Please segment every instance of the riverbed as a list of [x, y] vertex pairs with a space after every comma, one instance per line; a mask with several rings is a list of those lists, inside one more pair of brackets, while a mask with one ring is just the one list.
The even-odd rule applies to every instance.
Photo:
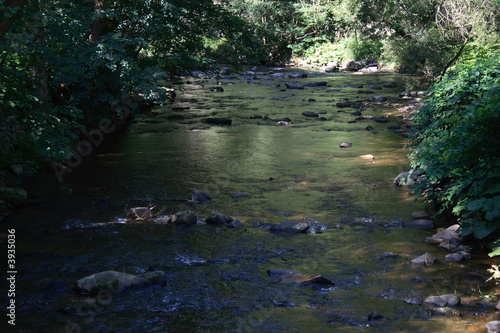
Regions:
[[[16, 230], [17, 272], [16, 288], [17, 320], [16, 331], [73, 332], [450, 332], [479, 331], [493, 310], [476, 306], [458, 308], [456, 316], [436, 316], [420, 304], [429, 295], [454, 294], [483, 299], [484, 274], [490, 263], [482, 256], [473, 257], [467, 264], [444, 262], [445, 251], [423, 241], [435, 231], [402, 227], [414, 211], [425, 210], [404, 187], [394, 186], [394, 177], [408, 168], [407, 142], [401, 132], [387, 129], [392, 123], [406, 129], [396, 105], [407, 105], [411, 100], [398, 97], [406, 79], [400, 74], [379, 72], [362, 74], [330, 73], [265, 67], [261, 72], [212, 76], [205, 73], [183, 78], [183, 83], [174, 86], [177, 98], [135, 118], [124, 133], [110, 136], [79, 164], [59, 180], [54, 173], [25, 185], [29, 193], [40, 193], [41, 205], [22, 208], [12, 214], [5, 224]], [[77, 279], [107, 270], [139, 274], [158, 269], [167, 273], [167, 283], [108, 295], [102, 307], [89, 311], [67, 311], [68, 304], [97, 296], [78, 295], [71, 289]], [[160, 224], [153, 221], [124, 221], [127, 208], [149, 206], [167, 216], [187, 209], [198, 215], [199, 223], [188, 227]], [[266, 271], [275, 269], [293, 270], [311, 276], [321, 275], [335, 284], [328, 286], [272, 279]], [[215, 211], [241, 221], [244, 226], [236, 229], [205, 224], [203, 219]], [[310, 228], [301, 234], [275, 234], [269, 228], [285, 221], [304, 221]], [[441, 263], [431, 267], [415, 267], [409, 262], [425, 252], [435, 255]], [[194, 189], [209, 193], [212, 200], [198, 204], [187, 200]], [[207, 118], [231, 120], [231, 125], [219, 125], [206, 122]], [[373, 311], [382, 315], [384, 320], [367, 320]], [[339, 147], [344, 141], [353, 145], [349, 148]], [[395, 257], [383, 257], [385, 252], [393, 252]], [[336, 103], [352, 103], [349, 108]]]

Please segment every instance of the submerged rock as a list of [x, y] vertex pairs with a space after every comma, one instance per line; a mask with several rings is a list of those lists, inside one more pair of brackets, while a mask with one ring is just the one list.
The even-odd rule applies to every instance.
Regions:
[[465, 258], [466, 257], [462, 254], [456, 253], [452, 253], [445, 256], [445, 260], [448, 261], [459, 262], [464, 260]]
[[213, 213], [206, 217], [205, 222], [208, 224], [220, 225], [224, 225], [229, 223], [233, 221], [233, 218], [230, 217], [219, 213]]
[[302, 85], [287, 83], [285, 83], [285, 86], [289, 89], [304, 89], [304, 86]]
[[377, 117], [373, 119], [376, 122], [385, 123], [389, 121], [389, 118], [386, 116], [380, 116], [382, 117]]
[[305, 86], [310, 87], [325, 86], [327, 85], [327, 81], [319, 81], [315, 82], [312, 82], [305, 84]]
[[282, 118], [274, 119], [272, 120], [279, 123], [280, 122], [292, 123], [290, 122], [292, 122], [290, 118], [288, 117], [284, 117]]
[[395, 185], [404, 186], [413, 186], [419, 181], [420, 173], [418, 170], [414, 170], [410, 175], [410, 171], [404, 171], [402, 172], [395, 178], [394, 183]]
[[335, 286], [335, 284], [330, 280], [320, 275], [317, 276], [312, 278], [308, 280], [302, 282], [301, 285], [305, 285], [304, 286], [313, 284], [323, 286]]
[[205, 121], [205, 123], [215, 125], [230, 125], [232, 124], [232, 120], [228, 118], [206, 118]]
[[415, 211], [417, 212], [413, 212], [411, 216], [413, 220], [428, 219], [430, 218], [429, 214], [427, 212], [423, 211]]
[[418, 228], [430, 229], [434, 228], [434, 222], [431, 220], [411, 220], [413, 221], [403, 222], [403, 227], [407, 228], [411, 227]]
[[340, 108], [347, 107], [351, 107], [357, 103], [354, 102], [339, 102], [335, 104], [335, 106]]
[[392, 130], [398, 130], [402, 128], [399, 125], [395, 123], [391, 123], [387, 128], [387, 129]]
[[450, 307], [457, 306], [460, 304], [460, 299], [458, 296], [449, 294], [449, 295], [434, 296], [430, 296], [425, 299], [423, 303], [425, 305], [427, 305], [439, 307], [443, 307], [450, 306]]
[[383, 260], [386, 259], [399, 258], [401, 257], [397, 254], [393, 252], [384, 252], [384, 254], [379, 258]]
[[432, 255], [428, 253], [426, 253], [413, 260], [411, 262], [412, 265], [424, 265], [427, 267], [429, 267], [434, 264], [438, 262], [437, 258]]
[[303, 73], [296, 73], [292, 74], [288, 74], [288, 77], [291, 78], [306, 78], [307, 76], [307, 74]]
[[387, 318], [376, 311], [372, 311], [368, 316], [368, 321], [375, 321], [380, 320], [387, 319]]
[[305, 111], [301, 113], [303, 114], [302, 115], [306, 116], [307, 117], [318, 117], [320, 116], [316, 113], [312, 111]]
[[191, 195], [190, 200], [189, 198], [188, 202], [201, 203], [212, 200], [211, 199], [211, 197], [205, 192], [201, 190], [195, 190]]
[[271, 269], [267, 271], [267, 274], [277, 282], [290, 283], [300, 283], [301, 286], [307, 286], [312, 285], [329, 287], [335, 285], [332, 281], [320, 275], [313, 277], [309, 275], [301, 273], [295, 270], [275, 269]]
[[248, 194], [241, 192], [239, 193], [237, 193], [231, 196], [233, 198], [239, 198], [248, 197]]
[[162, 271], [157, 271], [145, 273], [140, 275], [136, 275], [122, 272], [112, 271], [103, 271], [105, 272], [96, 273], [78, 280], [73, 287], [76, 292], [83, 294], [95, 294], [102, 290], [107, 290], [114, 293], [117, 293], [130, 288], [135, 287], [146, 286], [156, 284], [164, 284], [166, 279], [166, 274]]
[[58, 311], [68, 314], [82, 317], [95, 315], [96, 313], [104, 310], [105, 306], [109, 304], [108, 300], [101, 302], [96, 299], [86, 299], [82, 300], [79, 300], [71, 302], [67, 304], [62, 308]]
[[231, 229], [237, 229], [243, 227], [244, 227], [244, 225], [240, 220], [236, 219], [227, 224], [227, 227]]
[[383, 102], [387, 100], [387, 97], [386, 97], [382, 95], [374, 95], [370, 97], [372, 98], [371, 99], [377, 102]]
[[279, 233], [292, 234], [302, 233], [306, 231], [310, 227], [308, 223], [300, 221], [286, 221], [277, 225], [273, 225], [270, 229], [270, 231]]
[[191, 211], [187, 210], [185, 211], [176, 213], [170, 217], [169, 222], [172, 223], [179, 225], [195, 225], [197, 222], [197, 216]]
[[298, 274], [298, 271], [294, 270], [278, 269], [269, 269], [268, 271], [267, 269], [267, 273], [270, 277], [275, 278], [284, 275], [294, 274]]

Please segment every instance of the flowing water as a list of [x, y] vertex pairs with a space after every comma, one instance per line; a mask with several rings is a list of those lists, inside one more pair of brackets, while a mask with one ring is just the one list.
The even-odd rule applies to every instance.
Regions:
[[[49, 203], [17, 210], [8, 220], [8, 227], [16, 228], [17, 270], [16, 284], [17, 332], [320, 332], [462, 332], [485, 325], [476, 315], [486, 315], [492, 311], [477, 308], [461, 309], [462, 317], [436, 317], [420, 304], [426, 296], [437, 294], [471, 294], [484, 280], [475, 270], [483, 273], [488, 266], [481, 259], [465, 266], [444, 261], [445, 251], [423, 241], [433, 232], [400, 227], [414, 211], [423, 209], [404, 188], [394, 186], [393, 178], [408, 166], [404, 138], [387, 129], [388, 124], [367, 120], [354, 122], [353, 108], [336, 108], [335, 104], [346, 100], [362, 102], [379, 93], [396, 101], [398, 88], [384, 88], [368, 95], [359, 93], [359, 85], [381, 87], [388, 82], [403, 83], [403, 76], [389, 73], [351, 74], [307, 72], [308, 78], [292, 79], [258, 75], [236, 76], [220, 79], [224, 91], [210, 91], [216, 84], [216, 78], [188, 78], [192, 82], [176, 86], [177, 97], [171, 105], [159, 106], [135, 119], [125, 133], [111, 137], [70, 173], [65, 173], [61, 182], [54, 175], [25, 185], [28, 190], [42, 192]], [[97, 296], [78, 296], [72, 289], [74, 281], [106, 269], [137, 274], [162, 269], [168, 276], [167, 284], [107, 295], [99, 309], [68, 314], [59, 310], [74, 302]], [[214, 211], [240, 220], [245, 226], [236, 230], [199, 223], [190, 227], [171, 226], [148, 221], [124, 222], [125, 208], [153, 205], [167, 215], [186, 210], [194, 211], [201, 220]], [[321, 275], [334, 282], [336, 286], [303, 285], [297, 282], [277, 282], [266, 274], [269, 269], [288, 269], [312, 276]], [[310, 226], [309, 233], [290, 235], [270, 233], [270, 226], [286, 221], [306, 221]], [[395, 108], [379, 103], [369, 103], [361, 114], [378, 117], [398, 113]], [[427, 251], [440, 259], [442, 263], [429, 268], [413, 267], [409, 262]], [[213, 199], [201, 204], [186, 202], [192, 190], [206, 191]], [[301, 84], [327, 80], [328, 86], [307, 87], [303, 90], [285, 89], [284, 82]], [[233, 120], [230, 126], [209, 125], [202, 121], [209, 117], [225, 117]], [[272, 119], [290, 117], [292, 124], [280, 127]], [[367, 321], [374, 310], [387, 318], [381, 321]], [[380, 259], [384, 252], [395, 252], [399, 257]], [[302, 111], [315, 111], [320, 117], [304, 117]], [[338, 147], [344, 140], [353, 143], [349, 150]], [[360, 158], [371, 153], [375, 159]]]

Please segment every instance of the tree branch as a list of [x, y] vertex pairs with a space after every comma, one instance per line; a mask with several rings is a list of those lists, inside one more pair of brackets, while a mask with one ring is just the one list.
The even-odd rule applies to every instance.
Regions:
[[469, 40], [467, 37], [459, 50], [455, 56], [448, 62], [440, 75], [437, 79], [436, 81], [438, 81], [443, 77], [450, 66], [459, 58], [463, 51], [465, 47]]
[[[11, 25], [12, 25], [19, 15], [23, 7], [24, 7], [28, 0], [11, 0], [7, 5], [5, 0], [4, 2], [4, 7], [7, 8], [7, 7], [14, 11], [15, 11], [15, 13], [9, 17], [8, 17], [4, 19], [0, 22], [0, 39], [2, 39], [7, 32]], [[4, 10], [4, 16], [7, 11], [8, 10]]]

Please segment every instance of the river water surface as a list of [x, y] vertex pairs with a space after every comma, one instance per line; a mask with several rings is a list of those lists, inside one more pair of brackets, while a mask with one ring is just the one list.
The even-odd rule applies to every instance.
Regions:
[[[238, 75], [220, 80], [224, 91], [209, 91], [216, 86], [216, 77], [184, 78], [185, 84], [176, 86], [177, 97], [172, 104], [157, 107], [135, 119], [126, 132], [113, 138], [98, 148], [60, 182], [53, 176], [27, 184], [27, 190], [42, 192], [51, 203], [20, 209], [9, 218], [9, 227], [16, 227], [18, 262], [17, 289], [17, 331], [24, 332], [438, 332], [462, 332], [485, 325], [475, 315], [487, 310], [461, 309], [462, 317], [436, 317], [420, 304], [429, 295], [472, 292], [470, 286], [482, 284], [483, 278], [474, 274], [476, 268], [484, 273], [486, 265], [482, 261], [466, 266], [444, 262], [445, 252], [424, 241], [433, 231], [401, 228], [403, 222], [409, 220], [412, 212], [423, 209], [404, 188], [394, 186], [393, 178], [408, 166], [405, 138], [387, 129], [389, 124], [366, 120], [353, 122], [355, 110], [376, 117], [398, 113], [396, 109], [383, 103], [368, 103], [363, 109], [334, 107], [337, 102], [371, 100], [372, 95], [383, 95], [393, 102], [408, 103], [397, 99], [404, 77], [390, 73], [352, 74], [307, 72], [307, 79], [274, 78], [269, 75]], [[77, 295], [71, 288], [76, 280], [107, 269], [137, 274], [161, 269], [169, 275], [166, 285], [128, 291], [107, 297], [100, 309], [69, 314], [61, 310], [71, 303], [91, 297]], [[125, 208], [150, 205], [163, 208], [166, 215], [186, 210], [192, 210], [201, 220], [197, 225], [184, 228], [144, 221], [124, 222]], [[336, 284], [328, 287], [277, 282], [265, 273], [270, 269], [291, 269], [311, 276], [322, 275]], [[241, 220], [245, 227], [236, 230], [204, 224], [202, 220], [213, 211]], [[293, 235], [274, 234], [268, 229], [274, 224], [298, 220], [310, 224], [309, 233]], [[442, 263], [429, 268], [413, 267], [409, 261], [426, 252], [434, 254]], [[210, 193], [211, 201], [200, 204], [184, 201], [194, 189]], [[284, 82], [301, 84], [327, 80], [327, 86], [286, 89]], [[225, 117], [233, 120], [230, 126], [207, 125], [203, 120], [209, 117]], [[387, 318], [375, 323], [367, 320], [374, 310]], [[277, 126], [275, 119], [290, 117], [291, 125]], [[384, 252], [395, 252], [399, 257], [380, 259]], [[315, 111], [320, 117], [304, 117], [302, 111]], [[353, 144], [348, 150], [338, 147], [344, 140]], [[398, 88], [382, 88], [387, 82], [395, 82]], [[374, 93], [364, 94], [358, 90], [372, 88]], [[364, 154], [372, 154], [376, 159], [362, 159]], [[263, 119], [250, 119], [257, 114]]]

